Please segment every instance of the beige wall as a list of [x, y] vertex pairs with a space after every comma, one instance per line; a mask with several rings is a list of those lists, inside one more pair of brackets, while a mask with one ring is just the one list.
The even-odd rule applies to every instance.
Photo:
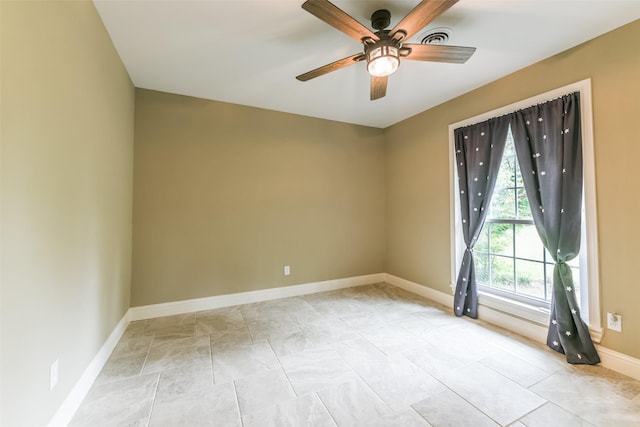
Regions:
[[640, 155], [640, 146], [634, 127], [640, 117], [640, 57], [637, 50], [640, 36], [640, 20], [457, 98], [387, 129], [387, 269], [390, 273], [449, 294], [450, 270], [448, 125], [555, 88], [587, 78], [592, 78], [599, 247], [601, 298], [602, 312], [614, 311], [623, 315], [623, 333], [606, 331], [602, 343], [605, 347], [640, 358], [640, 313], [637, 309], [640, 293], [635, 266], [640, 258], [640, 248], [635, 241], [640, 235], [640, 223], [637, 219], [640, 206], [637, 187], [640, 183], [640, 168], [636, 165]]
[[[448, 124], [587, 77], [593, 78], [594, 122], [603, 311], [616, 311], [624, 315], [624, 334], [606, 333], [604, 346], [640, 358], [640, 315], [634, 309], [640, 294], [632, 269], [640, 251], [631, 238], [640, 235], [640, 223], [634, 220], [640, 204], [631, 185], [640, 182], [640, 171], [632, 162], [640, 156], [640, 146], [627, 126], [640, 116], [640, 59], [634, 42], [640, 39], [639, 21], [451, 101], [383, 131], [375, 129], [144, 90], [135, 91], [90, 1], [16, 2], [1, 0], [0, 222], [2, 235], [1, 244], [0, 331], [2, 387], [0, 425], [46, 425], [128, 307], [374, 273], [384, 271], [449, 293], [449, 217]], [[53, 392], [48, 391], [49, 365], [60, 359], [60, 382]], [[284, 264], [292, 265], [292, 276], [281, 275]], [[135, 95], [135, 179], [133, 171]], [[133, 207], [133, 256], [131, 250], [133, 190]], [[130, 288], [131, 258], [134, 283]]]
[[[384, 144], [382, 132], [376, 129], [152, 91], [136, 89], [132, 306], [136, 306], [383, 272], [385, 259], [385, 189]], [[283, 276], [283, 265], [291, 265], [291, 276]]]
[[[9, 427], [46, 425], [96, 353], [129, 307], [130, 283], [134, 89], [92, 3], [85, 1], [3, 1], [1, 5], [2, 107], [1, 151], [2, 279], [1, 321], [2, 325], [2, 412], [0, 424]], [[59, 384], [53, 391], [49, 391], [49, 366], [59, 358]]]

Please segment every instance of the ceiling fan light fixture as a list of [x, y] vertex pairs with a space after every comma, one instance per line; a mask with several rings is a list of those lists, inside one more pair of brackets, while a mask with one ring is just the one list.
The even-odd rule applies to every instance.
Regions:
[[400, 63], [399, 56], [399, 50], [397, 46], [382, 44], [377, 44], [366, 50], [367, 68], [369, 74], [375, 77], [383, 77], [393, 74], [397, 69]]
[[390, 30], [386, 29], [391, 24], [391, 13], [385, 9], [376, 10], [371, 17], [371, 26], [375, 32], [366, 27], [328, 0], [305, 0], [302, 5], [303, 9], [352, 38], [363, 44], [364, 51], [325, 65], [295, 77], [301, 81], [306, 81], [366, 60], [367, 71], [371, 75], [370, 96], [371, 101], [382, 98], [386, 95], [388, 76], [394, 73], [399, 67], [401, 58], [413, 61], [426, 61], [464, 64], [477, 48], [460, 46], [436, 45], [444, 43], [451, 33], [449, 29], [439, 28], [436, 34], [421, 35], [421, 44], [405, 43], [459, 0], [422, 0]]

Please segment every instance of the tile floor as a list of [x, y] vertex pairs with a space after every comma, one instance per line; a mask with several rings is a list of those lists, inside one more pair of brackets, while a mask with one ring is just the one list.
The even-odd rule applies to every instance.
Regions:
[[135, 322], [131, 323], [72, 421], [70, 426], [214, 426], [218, 427], [379, 426], [399, 427], [426, 426], [640, 426], [640, 382], [599, 367], [568, 365], [562, 356], [518, 336], [477, 321], [452, 317], [450, 310], [390, 285], [377, 284], [366, 286]]

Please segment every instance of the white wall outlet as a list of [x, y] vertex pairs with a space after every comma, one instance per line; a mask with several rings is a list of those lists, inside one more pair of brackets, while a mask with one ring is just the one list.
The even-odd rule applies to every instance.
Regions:
[[614, 313], [607, 313], [607, 328], [614, 331], [621, 332], [622, 330], [622, 317], [620, 314]]
[[58, 382], [59, 376], [59, 361], [57, 358], [52, 364], [50, 367], [50, 392], [54, 389]]
[[285, 276], [289, 276], [291, 272], [290, 267], [291, 266], [288, 265], [284, 266], [284, 274]]

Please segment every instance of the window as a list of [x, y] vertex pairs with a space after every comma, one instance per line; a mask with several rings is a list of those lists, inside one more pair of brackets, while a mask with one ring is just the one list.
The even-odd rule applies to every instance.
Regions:
[[[536, 306], [548, 308], [550, 304], [554, 262], [550, 255], [541, 242], [532, 219], [529, 203], [524, 187], [517, 159], [512, 135], [509, 131], [495, 189], [483, 229], [475, 246], [474, 254], [476, 269], [476, 277], [481, 290]], [[569, 264], [574, 272], [574, 282], [579, 291], [580, 265], [578, 260], [574, 259]]]
[[[549, 315], [547, 309], [550, 303], [554, 261], [544, 249], [533, 224], [510, 132], [485, 225], [474, 248], [477, 281], [480, 289], [480, 305], [544, 325], [548, 325]], [[584, 176], [582, 248], [579, 257], [568, 263], [572, 268], [583, 318], [589, 326], [593, 341], [599, 342], [602, 332], [600, 313], [597, 249], [597, 230], [595, 180], [591, 102], [591, 83], [588, 79], [449, 125], [450, 145], [451, 243], [451, 289], [454, 290], [465, 247], [462, 234], [455, 162], [454, 129], [470, 125], [553, 99], [568, 93], [579, 91], [581, 96], [581, 111]]]

